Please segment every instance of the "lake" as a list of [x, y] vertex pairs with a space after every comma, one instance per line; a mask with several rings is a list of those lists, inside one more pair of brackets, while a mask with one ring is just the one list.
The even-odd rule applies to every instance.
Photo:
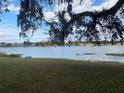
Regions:
[[34, 58], [62, 58], [66, 59], [81, 60], [100, 61], [113, 61], [124, 62], [124, 57], [117, 57], [104, 55], [107, 53], [124, 53], [124, 46], [75, 46], [67, 47], [69, 46], [65, 46], [63, 47], [10, 47], [6, 48], [2, 47], [0, 48], [0, 52], [4, 52], [10, 54], [23, 54], [23, 57], [28, 56], [32, 56]]

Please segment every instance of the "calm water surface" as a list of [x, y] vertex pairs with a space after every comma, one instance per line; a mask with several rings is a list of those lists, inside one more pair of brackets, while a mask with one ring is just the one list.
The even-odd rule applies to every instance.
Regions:
[[[124, 53], [124, 46], [74, 46], [70, 47], [67, 46], [63, 47], [14, 47], [4, 48], [0, 48], [0, 52], [4, 52], [10, 54], [23, 54], [24, 58], [26, 56], [32, 56], [34, 58], [62, 58], [66, 59], [81, 60], [86, 60], [95, 61], [93, 60], [102, 61], [115, 61], [124, 62], [124, 57], [119, 57], [107, 56], [104, 54], [109, 53]], [[85, 55], [85, 53], [95, 53], [95, 55]]]

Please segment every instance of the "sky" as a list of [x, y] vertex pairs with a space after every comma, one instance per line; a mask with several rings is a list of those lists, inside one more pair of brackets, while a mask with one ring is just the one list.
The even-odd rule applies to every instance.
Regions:
[[[19, 1], [21, 0], [11, 0], [11, 4], [8, 6], [10, 7], [8, 7], [11, 12], [7, 13], [4, 13], [1, 15], [0, 16], [2, 18], [2, 22], [0, 22], [0, 42], [11, 42], [9, 43], [23, 42], [23, 39], [19, 37], [19, 33], [20, 31], [18, 27], [17, 26], [17, 20], [16, 15], [18, 12], [20, 8], [19, 7], [20, 2]], [[78, 6], [77, 3], [79, 0], [74, 0], [75, 2], [73, 3], [74, 9], [72, 10], [76, 13], [83, 12], [81, 11], [94, 10], [99, 10], [99, 11], [103, 9], [103, 7], [107, 9], [108, 8], [109, 8], [115, 4], [118, 0], [84, 0], [84, 1], [81, 6]], [[32, 39], [31, 40], [31, 41], [36, 42], [42, 41], [46, 40], [47, 36], [43, 33], [47, 31], [44, 29], [38, 29], [40, 30], [36, 31]], [[56, 9], [61, 10], [59, 9], [63, 9], [64, 5], [60, 5], [62, 6], [56, 6]], [[123, 22], [124, 24], [124, 20], [122, 20]], [[48, 17], [50, 17], [49, 15]]]

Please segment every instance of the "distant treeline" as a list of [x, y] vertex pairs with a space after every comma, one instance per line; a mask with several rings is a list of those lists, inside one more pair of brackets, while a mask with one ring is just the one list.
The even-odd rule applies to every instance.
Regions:
[[[65, 42], [65, 46], [81, 46], [94, 45], [100, 46], [103, 45], [123, 45], [124, 42], [116, 41], [117, 42], [105, 41], [96, 41], [90, 42], [92, 41], [87, 42], [89, 41], [84, 41], [80, 42], [76, 41], [71, 42], [73, 41], [67, 41], [69, 42]], [[26, 45], [33, 46], [58, 46], [56, 43], [48, 41], [44, 42], [34, 42], [36, 43], [31, 42]]]
[[[108, 41], [92, 41], [94, 42], [88, 41], [90, 42], [86, 41], [80, 41], [82, 42], [76, 41], [67, 41], [69, 42], [65, 42], [65, 46], [83, 46], [94, 45], [98, 46], [105, 45], [123, 45], [124, 43], [124, 42], [118, 41], [114, 42]], [[0, 43], [0, 47], [18, 47], [33, 46], [44, 46], [42, 47], [49, 46], [58, 46], [56, 43], [48, 41], [44, 42], [31, 42], [17, 43], [7, 43], [3, 42], [5, 43]]]

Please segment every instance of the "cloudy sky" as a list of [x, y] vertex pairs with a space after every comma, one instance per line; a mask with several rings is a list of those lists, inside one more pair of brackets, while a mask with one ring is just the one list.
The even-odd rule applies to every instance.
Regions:
[[[19, 39], [19, 34], [20, 30], [17, 27], [16, 21], [17, 22], [16, 18], [16, 14], [18, 13], [20, 0], [11, 0], [12, 3], [10, 4], [8, 8], [10, 9], [11, 13], [5, 13], [1, 15], [0, 16], [3, 19], [1, 23], [0, 21], [0, 42], [21, 42], [24, 40], [20, 38]], [[84, 0], [84, 1], [80, 7], [78, 4], [79, 0], [74, 0], [73, 5], [74, 9], [73, 7], [73, 12], [78, 13], [80, 12], [89, 10], [89, 11], [93, 10], [97, 10], [101, 11], [104, 8], [108, 9], [109, 8], [113, 6], [118, 0]], [[43, 29], [38, 30], [36, 33], [35, 32], [33, 39], [32, 37], [32, 41], [38, 41], [45, 40], [46, 38], [45, 33], [44, 35], [45, 30]], [[56, 10], [57, 9], [59, 10], [64, 8], [65, 6], [66, 5], [62, 5], [60, 6], [56, 6]]]

